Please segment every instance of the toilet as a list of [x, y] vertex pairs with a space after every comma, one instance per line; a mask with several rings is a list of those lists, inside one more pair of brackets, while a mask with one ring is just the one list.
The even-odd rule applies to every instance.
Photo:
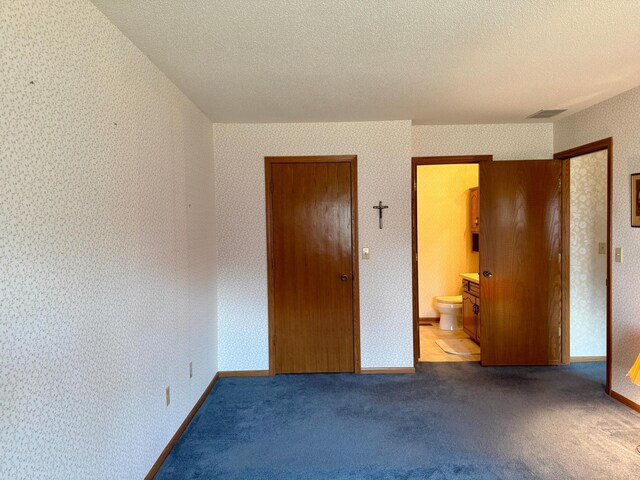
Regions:
[[457, 330], [461, 328], [462, 304], [463, 304], [462, 295], [455, 296], [443, 296], [435, 297], [436, 303], [436, 308], [440, 313], [440, 317], [439, 328], [443, 330]]

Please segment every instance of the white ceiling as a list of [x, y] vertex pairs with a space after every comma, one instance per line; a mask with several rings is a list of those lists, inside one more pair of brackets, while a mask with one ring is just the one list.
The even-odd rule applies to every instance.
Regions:
[[569, 108], [568, 115], [640, 84], [640, 1], [636, 0], [156, 0], [92, 0], [94, 4], [160, 68], [213, 122], [280, 122], [347, 121], [412, 119], [416, 124], [497, 123], [525, 122], [525, 117], [540, 109]]

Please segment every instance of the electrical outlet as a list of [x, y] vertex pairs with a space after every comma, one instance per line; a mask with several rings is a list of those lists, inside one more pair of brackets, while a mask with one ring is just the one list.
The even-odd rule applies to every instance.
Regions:
[[598, 245], [598, 254], [606, 254], [607, 247], [605, 242], [600, 242]]
[[193, 376], [192, 362], [190, 362], [189, 365], [189, 378], [192, 378]]
[[370, 257], [370, 250], [368, 247], [364, 247], [362, 250], [362, 257], [364, 260], [368, 260]]
[[165, 390], [165, 405], [167, 408], [170, 404], [170, 388], [168, 385]]

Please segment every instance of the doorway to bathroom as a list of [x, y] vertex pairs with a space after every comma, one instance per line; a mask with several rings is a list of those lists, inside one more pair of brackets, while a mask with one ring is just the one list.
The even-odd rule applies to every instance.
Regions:
[[414, 193], [413, 198], [414, 307], [414, 354], [416, 362], [453, 362], [480, 361], [480, 328], [479, 249], [480, 208], [479, 203], [479, 162], [491, 161], [491, 156], [457, 156], [453, 157], [436, 157], [414, 158], [412, 172]]
[[[612, 166], [612, 139], [606, 139], [555, 154], [553, 159], [491, 161], [492, 157], [412, 157], [412, 212], [414, 359], [417, 364], [421, 358], [419, 293], [418, 210], [418, 168], [424, 165], [479, 163], [479, 272], [480, 276], [462, 275], [463, 298], [472, 297], [473, 302], [463, 301], [463, 328], [467, 320], [471, 321], [471, 338], [474, 330], [482, 347], [480, 361], [483, 366], [510, 365], [556, 365], [578, 360], [573, 350], [569, 356], [570, 287], [576, 283], [570, 274], [570, 204], [569, 159], [606, 150], [600, 157], [607, 158], [607, 225], [605, 254], [599, 254], [606, 258], [606, 350], [607, 370], [606, 389], [610, 392], [611, 376], [611, 265], [613, 254], [611, 246]], [[434, 299], [436, 306], [447, 311], [447, 303], [454, 305], [459, 302]]]

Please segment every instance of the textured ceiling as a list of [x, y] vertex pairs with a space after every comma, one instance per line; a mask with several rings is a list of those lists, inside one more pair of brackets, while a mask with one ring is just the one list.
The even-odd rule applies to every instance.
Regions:
[[93, 0], [94, 4], [196, 103], [213, 122], [290, 122], [412, 119], [415, 123], [434, 124], [525, 122], [525, 117], [541, 109], [568, 108], [568, 115], [640, 84], [640, 1], [634, 0], [328, 0]]

